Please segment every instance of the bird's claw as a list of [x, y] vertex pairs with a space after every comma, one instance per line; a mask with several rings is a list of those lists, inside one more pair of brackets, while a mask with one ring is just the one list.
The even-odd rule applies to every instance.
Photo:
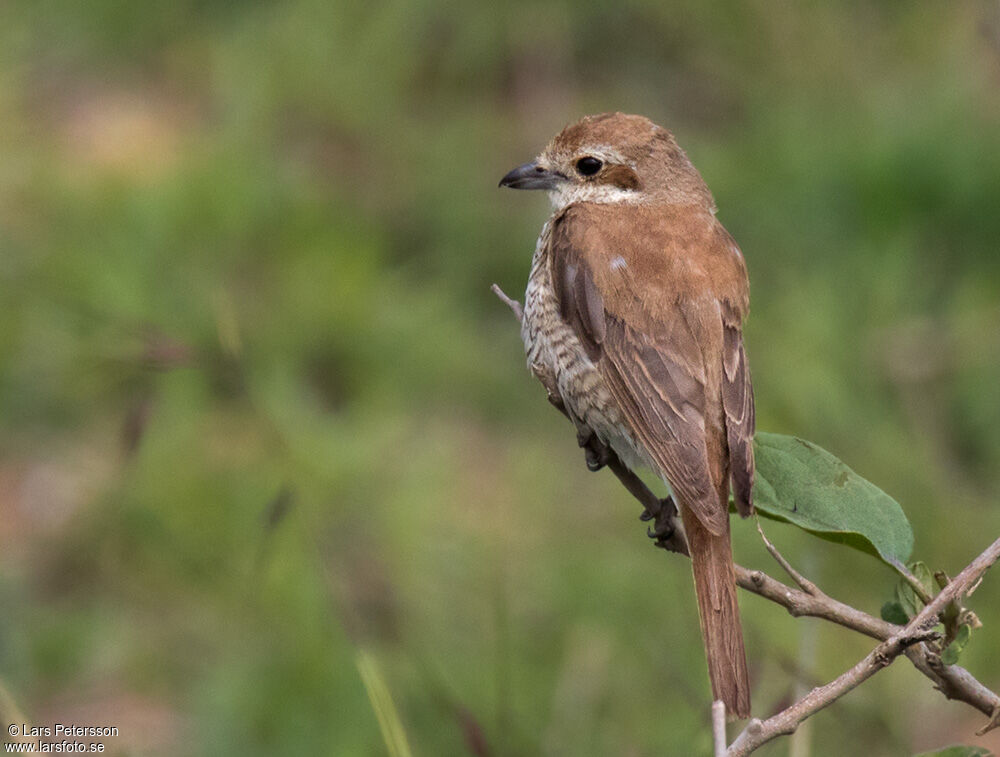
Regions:
[[677, 511], [676, 505], [670, 496], [660, 501], [660, 507], [656, 514], [647, 510], [639, 517], [643, 522], [653, 521], [653, 526], [647, 529], [647, 536], [656, 541], [656, 546], [664, 547], [674, 536], [676, 532], [674, 521]]
[[599, 448], [595, 450], [592, 446], [585, 447], [585, 454], [587, 467], [592, 473], [600, 470], [607, 465], [609, 458], [607, 447], [601, 444]]
[[608, 464], [610, 457], [610, 452], [608, 446], [603, 443], [590, 429], [578, 431], [578, 445], [585, 450], [586, 466], [590, 471], [595, 472], [600, 470]]

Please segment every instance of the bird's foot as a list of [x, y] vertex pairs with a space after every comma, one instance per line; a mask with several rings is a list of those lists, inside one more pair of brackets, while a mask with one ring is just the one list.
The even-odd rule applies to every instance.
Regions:
[[659, 501], [659, 508], [657, 512], [652, 512], [648, 509], [641, 514], [640, 519], [645, 522], [653, 521], [653, 525], [647, 529], [647, 535], [656, 542], [656, 546], [667, 548], [676, 533], [676, 518], [679, 513], [671, 495]]
[[590, 471], [595, 472], [600, 470], [608, 464], [611, 453], [609, 447], [605, 444], [589, 429], [578, 431], [577, 437], [579, 446], [584, 449], [587, 467]]

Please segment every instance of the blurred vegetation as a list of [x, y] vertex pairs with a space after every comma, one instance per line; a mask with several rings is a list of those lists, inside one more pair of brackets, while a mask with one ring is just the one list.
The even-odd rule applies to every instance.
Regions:
[[[639, 111], [674, 130], [716, 194], [722, 220], [742, 245], [750, 268], [754, 306], [746, 329], [762, 428], [819, 442], [902, 502], [916, 529], [915, 558], [954, 573], [999, 533], [1000, 454], [1000, 5], [990, 2], [747, 2], [514, 3], [176, 0], [171, 3], [9, 1], [0, 10], [0, 682], [31, 721], [118, 725], [111, 753], [134, 755], [387, 755], [387, 748], [356, 663], [374, 666], [415, 755], [658, 755], [708, 752], [708, 689], [688, 568], [648, 544], [632, 503], [608, 473], [588, 475], [570, 430], [526, 373], [515, 323], [487, 286], [521, 291], [546, 199], [496, 190], [498, 177], [537, 152], [563, 124], [599, 110]], [[902, 662], [814, 720], [814, 754], [901, 755], [971, 739], [982, 718], [965, 706], [948, 703]], [[870, 642], [742, 597], [758, 714], [787, 703], [798, 678], [811, 685], [835, 675], [868, 651]], [[895, 578], [876, 561], [773, 524], [770, 537], [830, 594], [876, 614]], [[961, 660], [988, 685], [1000, 686], [1000, 581], [990, 575], [972, 600], [984, 623]], [[772, 570], [752, 527], [736, 524], [737, 560]]]

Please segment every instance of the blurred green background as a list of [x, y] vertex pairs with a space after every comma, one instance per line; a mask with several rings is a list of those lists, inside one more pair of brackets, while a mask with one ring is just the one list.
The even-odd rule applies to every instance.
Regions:
[[[1000, 532], [1000, 4], [992, 2], [737, 2], [523, 3], [176, 0], [170, 3], [33, 1], [0, 6], [0, 682], [27, 723], [116, 724], [113, 755], [387, 755], [387, 748], [359, 671], [360, 658], [392, 698], [414, 755], [702, 755], [710, 750], [707, 685], [688, 566], [648, 543], [636, 507], [608, 473], [588, 474], [570, 429], [526, 372], [516, 326], [489, 283], [520, 297], [547, 199], [495, 188], [505, 171], [535, 155], [561, 126], [591, 111], [639, 111], [673, 130], [705, 177], [750, 266], [753, 306], [746, 330], [761, 429], [801, 435], [826, 447], [900, 500], [916, 531], [916, 558], [955, 573]], [[812, 754], [901, 755], [973, 737], [984, 718], [966, 706], [947, 702], [904, 660], [811, 721]], [[788, 704], [797, 686], [825, 682], [868, 652], [869, 640], [741, 596], [758, 715]], [[873, 559], [772, 524], [769, 536], [829, 593], [874, 614], [892, 592], [893, 575]], [[1000, 686], [1000, 576], [990, 576], [972, 599], [987, 628], [975, 635], [961, 662], [994, 689]], [[749, 523], [735, 524], [737, 561], [778, 574]], [[787, 754], [787, 740], [760, 753]]]

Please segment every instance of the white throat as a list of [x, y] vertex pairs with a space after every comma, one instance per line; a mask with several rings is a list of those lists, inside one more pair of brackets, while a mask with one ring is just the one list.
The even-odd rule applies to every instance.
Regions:
[[641, 199], [641, 193], [637, 191], [624, 189], [606, 184], [580, 183], [569, 181], [563, 181], [555, 188], [548, 192], [550, 200], [555, 210], [561, 210], [575, 203], [585, 202], [606, 204], [627, 203], [638, 203]]

